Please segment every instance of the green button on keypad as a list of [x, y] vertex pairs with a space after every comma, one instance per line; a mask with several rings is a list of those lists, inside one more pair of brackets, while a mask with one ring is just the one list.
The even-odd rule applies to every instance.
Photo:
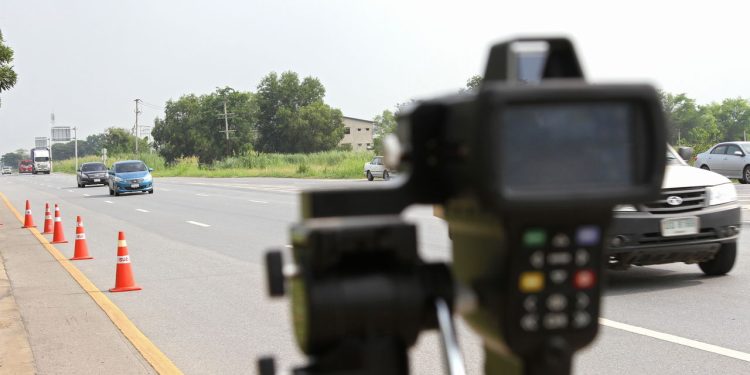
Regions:
[[524, 232], [523, 238], [523, 245], [528, 248], [545, 246], [546, 240], [546, 232], [542, 229], [529, 229]]

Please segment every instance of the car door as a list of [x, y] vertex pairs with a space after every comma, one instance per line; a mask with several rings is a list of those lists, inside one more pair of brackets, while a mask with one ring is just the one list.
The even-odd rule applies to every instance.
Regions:
[[745, 154], [738, 145], [734, 144], [728, 144], [725, 151], [725, 157], [723, 163], [724, 168], [725, 172], [724, 175], [731, 178], [742, 178], [742, 171], [745, 165]]
[[704, 164], [708, 166], [710, 170], [720, 174], [724, 174], [723, 167], [724, 158], [726, 157], [725, 153], [727, 145], [722, 144], [714, 147], [708, 154], [705, 159]]
[[383, 162], [381, 157], [377, 157], [373, 159], [372, 163], [372, 167], [371, 171], [372, 175], [378, 177], [382, 178], [383, 176], [384, 167]]

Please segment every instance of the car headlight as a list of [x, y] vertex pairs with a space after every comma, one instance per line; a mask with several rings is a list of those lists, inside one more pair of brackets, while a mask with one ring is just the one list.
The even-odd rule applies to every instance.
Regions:
[[147, 175], [143, 178], [143, 182], [150, 182], [152, 181], [152, 177], [149, 173], [149, 175]]
[[721, 204], [731, 202], [737, 200], [737, 195], [735, 187], [732, 183], [723, 184], [709, 187], [706, 188], [706, 192], [709, 206]]
[[636, 212], [637, 210], [635, 206], [633, 205], [627, 204], [623, 204], [625, 205], [618, 205], [613, 208], [613, 211], [622, 212]]
[[123, 179], [117, 176], [114, 176], [114, 182], [122, 182], [123, 180]]

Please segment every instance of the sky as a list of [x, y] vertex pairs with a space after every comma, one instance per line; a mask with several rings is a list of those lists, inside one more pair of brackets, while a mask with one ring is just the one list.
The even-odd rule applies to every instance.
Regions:
[[145, 101], [139, 123], [151, 126], [166, 101], [191, 93], [204, 94], [226, 85], [240, 91], [254, 91], [262, 77], [271, 72], [296, 71], [300, 76], [316, 76], [326, 88], [326, 103], [341, 110], [345, 116], [370, 119], [401, 102], [457, 92], [471, 76], [483, 73], [489, 47], [498, 42], [520, 36], [567, 36], [574, 41], [586, 75], [591, 82], [647, 82], [669, 92], [684, 93], [703, 104], [731, 97], [750, 97], [750, 50], [748, 46], [748, 6], [739, 1], [688, 2], [684, 1], [504, 1], [276, 0], [272, 1], [180, 0], [0, 0], [0, 28], [7, 44], [15, 50], [16, 87], [0, 94], [0, 154], [33, 147], [35, 137], [49, 135], [50, 113], [54, 112], [57, 126], [76, 126], [80, 140], [112, 126], [130, 129], [135, 122], [135, 98]]

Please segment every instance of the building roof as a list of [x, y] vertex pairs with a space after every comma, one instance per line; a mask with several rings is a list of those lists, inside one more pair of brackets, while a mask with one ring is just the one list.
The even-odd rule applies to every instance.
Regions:
[[357, 118], [346, 116], [341, 116], [344, 118], [354, 120], [361, 121], [365, 122], [372, 123], [374, 122], [370, 120], [368, 120]]

